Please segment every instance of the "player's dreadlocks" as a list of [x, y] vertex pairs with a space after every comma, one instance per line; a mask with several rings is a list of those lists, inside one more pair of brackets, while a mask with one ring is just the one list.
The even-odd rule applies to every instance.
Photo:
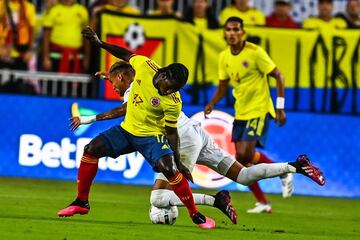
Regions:
[[171, 64], [166, 67], [159, 69], [159, 72], [166, 72], [168, 78], [171, 79], [172, 79], [178, 84], [179, 88], [183, 87], [186, 83], [188, 79], [189, 72], [186, 66], [180, 63], [174, 63], [172, 64]]

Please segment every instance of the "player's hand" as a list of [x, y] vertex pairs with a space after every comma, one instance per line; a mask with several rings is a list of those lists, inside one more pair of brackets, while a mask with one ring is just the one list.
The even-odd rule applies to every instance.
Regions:
[[89, 26], [87, 26], [82, 32], [83, 37], [87, 39], [93, 44], [98, 46], [102, 44], [102, 42], [99, 38], [95, 31]]
[[180, 162], [179, 161], [178, 168], [181, 173], [182, 173], [185, 178], [193, 183], [194, 183], [191, 173], [187, 167], [185, 166]]
[[71, 121], [69, 125], [71, 130], [73, 131], [77, 129], [81, 124], [80, 117], [78, 116], [74, 116], [76, 117], [71, 117], [69, 120]]
[[215, 106], [211, 103], [208, 103], [205, 108], [204, 110], [204, 114], [206, 115], [211, 113], [214, 107]]
[[94, 116], [74, 116], [69, 119], [72, 122], [69, 125], [71, 130], [75, 130], [81, 125], [88, 124], [92, 123], [96, 121], [96, 115], [92, 115]]
[[107, 79], [109, 79], [109, 73], [108, 72], [98, 71], [100, 72], [96, 72], [95, 75], [96, 76], [102, 78], [106, 80]]
[[276, 116], [275, 121], [279, 126], [283, 126], [286, 122], [286, 115], [284, 109], [277, 109], [276, 112]]

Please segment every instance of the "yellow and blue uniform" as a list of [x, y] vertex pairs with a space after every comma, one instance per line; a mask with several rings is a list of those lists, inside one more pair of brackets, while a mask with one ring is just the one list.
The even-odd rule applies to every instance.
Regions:
[[261, 144], [261, 137], [265, 138], [269, 116], [275, 117], [275, 111], [271, 98], [267, 75], [276, 68], [275, 64], [261, 47], [249, 42], [245, 42], [245, 46], [239, 54], [233, 55], [229, 47], [220, 54], [219, 61], [219, 80], [229, 80], [229, 84], [233, 87], [233, 95], [236, 101], [234, 106], [235, 110], [235, 117], [232, 140], [234, 141], [245, 140], [258, 140]]
[[153, 84], [153, 77], [159, 69], [158, 65], [150, 59], [144, 56], [138, 55], [133, 55], [129, 62], [136, 72], [127, 103], [127, 110], [125, 118], [120, 126], [116, 126], [100, 134], [106, 141], [109, 156], [114, 157], [127, 153], [135, 151], [139, 151], [152, 166], [154, 168], [158, 160], [162, 157], [173, 153], [167, 142], [165, 135], [165, 126], [176, 128], [178, 119], [182, 108], [182, 103], [179, 92], [164, 96], [161, 96]]

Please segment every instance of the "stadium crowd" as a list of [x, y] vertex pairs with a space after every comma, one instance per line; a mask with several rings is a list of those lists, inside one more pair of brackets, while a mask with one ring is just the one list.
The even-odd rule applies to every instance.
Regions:
[[229, 17], [236, 16], [243, 19], [245, 26], [264, 26], [274, 28], [295, 28], [316, 29], [320, 31], [331, 29], [360, 28], [360, 0], [347, 0], [346, 12], [335, 12], [333, 0], [318, 0], [318, 15], [309, 17], [302, 22], [296, 22], [291, 15], [292, 0], [274, 0], [274, 11], [267, 17], [261, 10], [251, 7], [249, 0], [233, 0], [231, 4], [223, 7], [218, 16], [210, 5], [208, 0], [201, 0], [183, 1], [189, 6], [182, 11], [176, 9], [175, 0], [157, 0], [154, 9], [148, 10], [145, 15], [137, 6], [130, 5], [127, 0], [100, 0], [90, 1], [86, 6], [74, 0], [43, 0], [43, 12], [37, 12], [34, 4], [26, 0], [0, 0], [0, 69], [7, 69], [32, 70], [68, 73], [93, 73], [99, 70], [97, 64], [89, 60], [96, 58], [99, 54], [98, 50], [92, 50], [90, 44], [82, 40], [81, 31], [87, 25], [98, 30], [98, 12], [105, 10], [111, 10], [127, 14], [157, 16], [172, 16], [194, 24], [199, 30], [219, 28]]

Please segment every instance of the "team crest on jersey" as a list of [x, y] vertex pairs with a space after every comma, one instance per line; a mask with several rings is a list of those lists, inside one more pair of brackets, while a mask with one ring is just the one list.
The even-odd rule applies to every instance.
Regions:
[[152, 97], [150, 100], [151, 105], [154, 107], [158, 107], [160, 104], [160, 99], [157, 97]]
[[245, 60], [246, 61], [242, 61], [244, 62], [242, 63], [245, 68], [249, 67], [249, 62]]

